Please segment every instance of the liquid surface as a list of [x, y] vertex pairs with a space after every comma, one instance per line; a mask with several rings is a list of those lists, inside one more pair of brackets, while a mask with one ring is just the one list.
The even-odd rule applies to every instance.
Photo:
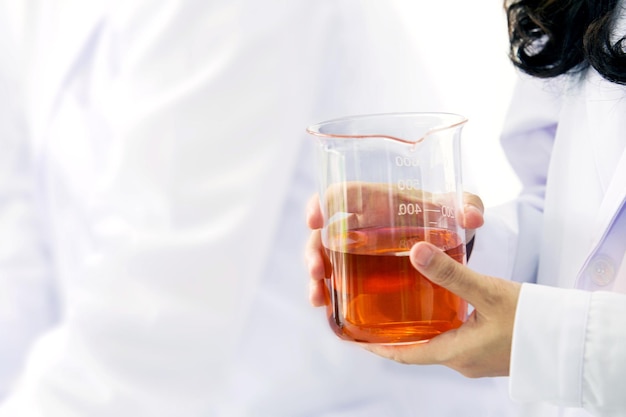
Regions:
[[408, 257], [411, 246], [419, 241], [426, 240], [437, 246], [458, 262], [464, 263], [465, 247], [458, 235], [448, 230], [416, 227], [400, 228], [377, 228], [354, 230], [330, 238], [327, 250], [333, 267], [333, 273], [328, 285], [331, 301], [327, 311], [330, 324], [337, 335], [346, 340], [376, 343], [408, 343], [428, 340], [436, 335], [461, 325], [467, 315], [467, 304], [464, 300], [426, 279], [413, 268]]

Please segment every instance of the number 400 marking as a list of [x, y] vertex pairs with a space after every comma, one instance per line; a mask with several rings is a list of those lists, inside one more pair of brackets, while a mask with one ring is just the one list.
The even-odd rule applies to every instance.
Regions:
[[418, 203], [400, 203], [398, 206], [398, 215], [411, 215], [418, 214], [422, 212], [422, 210]]

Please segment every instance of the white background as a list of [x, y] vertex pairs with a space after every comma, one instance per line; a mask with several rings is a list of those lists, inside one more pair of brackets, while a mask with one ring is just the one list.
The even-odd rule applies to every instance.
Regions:
[[479, 194], [487, 206], [496, 205], [514, 198], [520, 187], [500, 148], [499, 137], [516, 75], [507, 55], [508, 40], [506, 19], [501, 0], [472, 1], [458, 0], [417, 1], [413, 0], [391, 0], [401, 11], [407, 27], [418, 42], [423, 56], [434, 61], [425, 63], [431, 70], [445, 104], [451, 112], [462, 114], [470, 120], [462, 133], [463, 147], [467, 158], [464, 169], [468, 190]]

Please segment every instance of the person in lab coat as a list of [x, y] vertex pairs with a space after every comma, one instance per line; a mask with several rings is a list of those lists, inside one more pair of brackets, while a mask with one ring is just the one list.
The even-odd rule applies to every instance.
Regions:
[[2, 417], [137, 416], [369, 417], [390, 416], [508, 416], [512, 404], [497, 380], [470, 384], [446, 367], [425, 368], [417, 379], [412, 371], [335, 339], [318, 312], [306, 306], [306, 270], [299, 256], [308, 232], [300, 217], [313, 186], [307, 124], [337, 113], [436, 109], [435, 93], [390, 7], [378, 1], [349, 0], [99, 1], [44, 1], [2, 2], [22, 13], [0, 13], [0, 31], [15, 26], [14, 58], [2, 62], [4, 92], [0, 154], [0, 388]]
[[[476, 231], [473, 251], [467, 267], [459, 264], [428, 243], [417, 243], [409, 253], [414, 267], [436, 283], [467, 299], [476, 309], [460, 329], [444, 333], [425, 344], [410, 346], [365, 346], [370, 351], [398, 362], [416, 364], [443, 364], [469, 377], [510, 375], [510, 396], [521, 404], [521, 416], [626, 416], [626, 168], [626, 5], [625, 1], [567, 2], [511, 0], [504, 3], [508, 14], [512, 61], [522, 72], [503, 131], [502, 143], [524, 186], [521, 195], [512, 207], [500, 207], [482, 217], [482, 208], [472, 195], [468, 200], [465, 225], [469, 230], [485, 225]], [[312, 282], [311, 299], [318, 306], [323, 286], [320, 279], [326, 276], [319, 247], [320, 204], [313, 198], [307, 220], [313, 229], [307, 254]], [[517, 222], [511, 222], [506, 209], [516, 215]]]

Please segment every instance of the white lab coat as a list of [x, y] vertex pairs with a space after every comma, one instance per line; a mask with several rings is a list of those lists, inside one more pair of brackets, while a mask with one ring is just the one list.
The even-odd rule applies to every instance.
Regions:
[[11, 102], [12, 122], [2, 133], [0, 296], [2, 417], [145, 416], [286, 416], [508, 416], [511, 404], [501, 380], [470, 381], [443, 367], [412, 368], [385, 361], [332, 336], [322, 310], [309, 307], [302, 250], [308, 233], [303, 222], [304, 202], [313, 192], [312, 159], [303, 130], [308, 124], [341, 114], [412, 110], [441, 110], [390, 8], [376, 1], [240, 0], [214, 1], [69, 1], [45, 2], [24, 12], [24, 61], [16, 60], [14, 79], [24, 79], [26, 94]]
[[[564, 77], [546, 82], [522, 78], [517, 88], [502, 139], [508, 157], [521, 178], [524, 189], [515, 209], [519, 224], [503, 222], [505, 209], [487, 215], [485, 230], [480, 232], [469, 266], [490, 274], [533, 283], [523, 284], [516, 315], [511, 362], [510, 391], [513, 399], [522, 403], [522, 416], [626, 416], [626, 327], [623, 322], [626, 310], [626, 87], [604, 80], [592, 69], [583, 77]], [[493, 228], [498, 229], [491, 242], [489, 231]], [[519, 231], [519, 241], [512, 237]]]

